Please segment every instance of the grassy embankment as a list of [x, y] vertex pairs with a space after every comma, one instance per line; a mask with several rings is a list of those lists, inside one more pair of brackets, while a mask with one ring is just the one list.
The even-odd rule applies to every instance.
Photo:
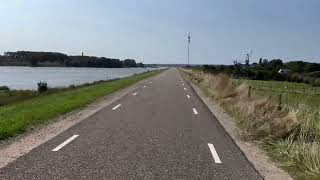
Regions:
[[[73, 110], [84, 106], [94, 101], [98, 98], [104, 96], [131, 85], [141, 80], [159, 73], [161, 71], [152, 71], [117, 80], [112, 81], [95, 83], [91, 85], [77, 87], [50, 91], [44, 94], [38, 95], [34, 92], [27, 92], [29, 94], [23, 98], [17, 98], [22, 101], [15, 101], [9, 104], [0, 107], [0, 140], [15, 136], [25, 131], [30, 127], [37, 124], [43, 123], [62, 114], [69, 112]], [[19, 92], [12, 92], [16, 96], [20, 96]], [[2, 95], [7, 94], [11, 92], [7, 92]]]
[[[266, 83], [272, 83], [261, 87], [261, 82], [247, 81], [232, 80], [227, 75], [221, 75], [205, 74], [199, 71], [195, 71], [187, 70], [188, 78], [197, 84], [207, 95], [212, 97], [216, 101], [237, 120], [237, 124], [244, 130], [243, 139], [250, 141], [257, 141], [269, 154], [273, 158], [280, 163], [282, 167], [290, 172], [294, 178], [301, 179], [320, 179], [320, 115], [319, 108], [320, 104], [319, 97], [308, 85], [284, 83], [282, 85], [287, 86], [296, 86], [295, 90], [290, 89], [286, 91], [300, 91], [300, 86], [304, 86], [305, 95], [293, 93], [284, 93], [287, 98], [282, 98], [281, 105], [279, 102], [278, 90], [285, 91], [280, 86], [282, 82], [263, 82]], [[273, 91], [267, 88], [272, 87]], [[308, 91], [310, 94], [306, 95]]]

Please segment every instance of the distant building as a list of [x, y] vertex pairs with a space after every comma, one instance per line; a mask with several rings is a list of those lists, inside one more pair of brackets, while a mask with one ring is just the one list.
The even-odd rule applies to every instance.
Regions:
[[291, 71], [288, 69], [281, 69], [277, 72], [280, 74], [287, 74]]

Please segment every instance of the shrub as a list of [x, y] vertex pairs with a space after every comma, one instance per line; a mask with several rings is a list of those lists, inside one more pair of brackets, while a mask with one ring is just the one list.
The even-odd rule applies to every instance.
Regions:
[[68, 87], [71, 89], [77, 88], [76, 87], [76, 85], [73, 84]]
[[305, 77], [303, 77], [303, 82], [309, 84], [313, 84], [314, 82], [314, 78], [307, 76]]
[[41, 80], [38, 84], [37, 82], [38, 88], [38, 92], [41, 93], [46, 92], [48, 89], [47, 83], [44, 81], [42, 82]]
[[303, 81], [303, 76], [302, 75], [297, 73], [292, 73], [294, 74], [290, 75], [289, 80], [293, 82], [298, 82], [299, 83]]
[[9, 87], [5, 86], [0, 86], [0, 90], [10, 91], [8, 90], [10, 90]]
[[316, 78], [318, 79], [315, 79], [314, 84], [316, 86], [320, 86], [320, 78]]

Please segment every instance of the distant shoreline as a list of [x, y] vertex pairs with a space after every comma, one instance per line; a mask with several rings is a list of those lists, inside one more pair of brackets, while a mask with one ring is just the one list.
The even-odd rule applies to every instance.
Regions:
[[42, 52], [20, 51], [15, 52], [5, 52], [3, 56], [0, 56], [0, 66], [15, 66], [38, 67], [79, 67], [110, 68], [128, 68], [145, 67], [143, 63], [138, 63], [133, 59], [125, 59], [123, 60], [111, 58], [90, 56], [84, 56], [83, 53], [79, 56], [69, 56], [65, 54], [54, 52]]
[[142, 67], [91, 67], [79, 66], [81, 67], [77, 66], [33, 66], [17, 65], [0, 65], [0, 67], [22, 67], [39, 68], [100, 68], [111, 69], [115, 69], [132, 68], [159, 68], [157, 67], [148, 66]]

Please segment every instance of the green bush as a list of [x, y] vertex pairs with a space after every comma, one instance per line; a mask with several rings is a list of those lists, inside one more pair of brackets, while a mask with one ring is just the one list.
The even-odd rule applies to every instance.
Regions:
[[10, 91], [8, 90], [10, 90], [9, 87], [5, 86], [0, 86], [0, 90]]
[[41, 93], [46, 92], [48, 89], [47, 83], [44, 81], [42, 82], [41, 80], [38, 84], [37, 82], [38, 88], [38, 92]]

